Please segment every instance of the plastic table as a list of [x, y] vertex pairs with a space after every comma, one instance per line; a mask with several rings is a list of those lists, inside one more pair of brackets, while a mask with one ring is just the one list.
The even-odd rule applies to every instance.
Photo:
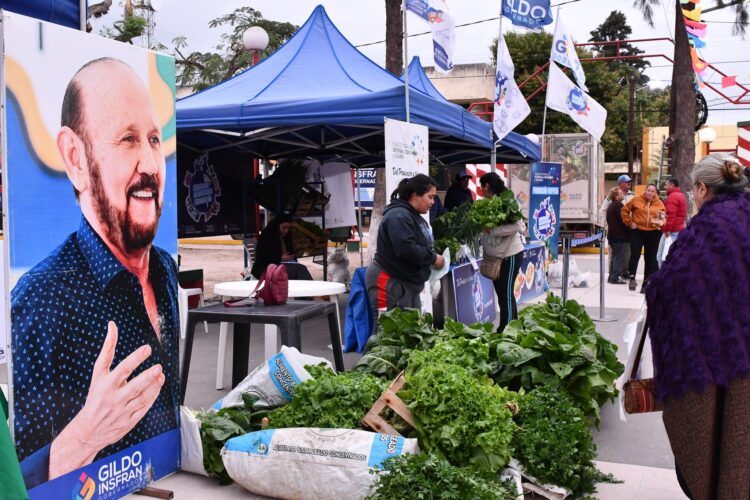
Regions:
[[[337, 282], [306, 280], [289, 280], [289, 298], [304, 298], [326, 296], [333, 296], [335, 307], [337, 323], [341, 333], [341, 326], [338, 295], [345, 293], [346, 289], [345, 285]], [[233, 298], [248, 297], [258, 284], [257, 279], [247, 281], [236, 281], [217, 283], [213, 289], [215, 294], [224, 297]], [[219, 355], [216, 386], [217, 390], [223, 388], [222, 378], [226, 341], [229, 323], [221, 322], [220, 329]], [[264, 356], [266, 360], [278, 352], [277, 342], [278, 330], [274, 324], [265, 324]]]
[[344, 367], [342, 351], [334, 304], [327, 302], [299, 301], [291, 301], [282, 305], [266, 306], [261, 303], [243, 307], [226, 307], [222, 303], [189, 310], [186, 336], [181, 367], [180, 404], [183, 404], [188, 380], [195, 326], [201, 321], [233, 323], [236, 327], [233, 351], [232, 386], [234, 387], [244, 379], [248, 372], [249, 347], [250, 343], [250, 325], [254, 323], [271, 324], [281, 329], [282, 342], [301, 351], [301, 323], [306, 320], [322, 316], [327, 317], [333, 350], [334, 362], [337, 371], [343, 371]]

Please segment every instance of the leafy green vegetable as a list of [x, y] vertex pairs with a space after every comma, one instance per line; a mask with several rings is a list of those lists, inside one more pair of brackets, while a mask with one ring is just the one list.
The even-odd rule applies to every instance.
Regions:
[[432, 325], [432, 316], [428, 314], [423, 315], [417, 310], [403, 310], [397, 308], [379, 315], [377, 333], [369, 338], [365, 348], [365, 353], [352, 370], [373, 374], [377, 376], [392, 379], [405, 369], [410, 353], [416, 349], [425, 349], [434, 344], [437, 339], [437, 332]]
[[515, 427], [510, 413], [504, 402], [514, 399], [515, 395], [496, 386], [486, 377], [478, 378], [461, 366], [437, 361], [443, 354], [439, 350], [436, 355], [431, 351], [414, 351], [410, 359], [410, 366], [406, 375], [406, 384], [398, 394], [407, 404], [412, 414], [421, 449], [444, 458], [457, 466], [473, 466], [486, 473], [498, 472], [507, 464], [511, 456], [511, 440]]
[[513, 438], [515, 455], [528, 473], [543, 483], [549, 483], [569, 489], [576, 496], [595, 493], [595, 482], [607, 481], [612, 482], [614, 478], [597, 470], [593, 462], [596, 456], [596, 449], [587, 420], [581, 410], [575, 405], [567, 394], [550, 387], [542, 387], [520, 397], [520, 411], [516, 417], [519, 427]]
[[462, 500], [466, 499], [485, 500], [511, 500], [517, 498], [512, 485], [499, 481], [496, 476], [479, 474], [474, 468], [454, 466], [444, 459], [433, 455], [424, 454], [407, 454], [385, 460], [383, 470], [373, 469], [370, 473], [379, 475], [374, 485], [376, 492], [367, 499], [378, 500], [427, 499], [441, 500]]
[[515, 390], [522, 388], [529, 389], [542, 385], [558, 386], [570, 395], [586, 414], [595, 417], [598, 427], [600, 408], [607, 400], [614, 401], [618, 395], [614, 382], [623, 372], [625, 367], [616, 358], [617, 346], [603, 338], [596, 330], [591, 318], [577, 302], [570, 300], [563, 305], [558, 297], [548, 293], [546, 303], [530, 306], [520, 312], [519, 317], [507, 325], [494, 351], [501, 366], [500, 371], [492, 376], [497, 384]]
[[305, 366], [313, 378], [303, 382], [296, 387], [292, 401], [288, 404], [272, 411], [269, 415], [269, 428], [307, 427], [355, 429], [360, 427], [360, 421], [386, 388], [387, 383], [369, 374], [356, 372], [345, 372], [337, 374], [322, 364], [317, 366]]
[[[451, 242], [455, 247], [456, 253], [460, 244], [467, 244], [476, 255], [478, 252], [478, 235], [482, 230], [470, 221], [468, 215], [471, 208], [471, 204], [464, 204], [447, 212], [441, 216], [436, 218], [432, 223], [433, 233], [436, 240], [436, 249], [440, 252], [448, 245], [440, 243], [441, 240]], [[451, 247], [451, 255], [455, 258], [454, 248]]]
[[268, 409], [254, 411], [253, 406], [257, 399], [243, 393], [243, 407], [231, 407], [222, 409], [217, 412], [213, 411], [200, 412], [196, 416], [201, 423], [200, 433], [203, 451], [204, 468], [209, 475], [218, 479], [221, 485], [227, 485], [233, 482], [226, 472], [220, 453], [227, 440], [261, 429], [262, 419], [270, 414]]
[[473, 203], [468, 214], [468, 219], [471, 224], [482, 229], [486, 228], [491, 229], [502, 225], [513, 224], [523, 219], [523, 215], [512, 191], [507, 189], [498, 195], [487, 198], [480, 199]]
[[461, 244], [457, 238], [453, 237], [448, 237], [446, 238], [441, 238], [436, 240], [434, 244], [435, 252], [442, 255], [443, 251], [447, 248], [451, 249], [450, 250], [451, 259], [454, 263], [456, 261], [456, 257], [460, 249]]
[[429, 356], [423, 356], [417, 351], [413, 352], [409, 359], [409, 371], [418, 371], [423, 368], [424, 363], [454, 364], [464, 368], [473, 376], [480, 377], [488, 375], [497, 370], [497, 363], [490, 362], [490, 351], [489, 344], [481, 337], [470, 339], [463, 337], [447, 338], [438, 342], [429, 351]]

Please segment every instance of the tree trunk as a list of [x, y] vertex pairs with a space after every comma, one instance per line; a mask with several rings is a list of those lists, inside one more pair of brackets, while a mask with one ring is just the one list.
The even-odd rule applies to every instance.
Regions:
[[685, 189], [689, 189], [690, 184], [690, 177], [695, 159], [695, 129], [696, 115], [694, 73], [690, 52], [690, 48], [684, 23], [679, 0], [675, 0], [676, 12], [674, 62], [670, 102], [670, 136], [672, 140], [672, 145], [670, 149], [671, 167], [671, 174], [677, 178]]
[[[403, 23], [401, 7], [401, 0], [385, 0], [386, 16], [386, 69], [395, 75], [400, 76], [404, 65], [402, 48], [403, 30]], [[385, 181], [385, 169], [381, 168], [377, 170], [372, 213], [369, 230], [367, 261], [371, 262], [375, 254], [378, 230], [384, 208], [386, 204]]]

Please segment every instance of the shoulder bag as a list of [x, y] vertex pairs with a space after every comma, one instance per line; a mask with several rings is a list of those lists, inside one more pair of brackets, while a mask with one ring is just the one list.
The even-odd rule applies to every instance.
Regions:
[[644, 324], [639, 336], [636, 340], [636, 349], [633, 362], [626, 374], [628, 378], [623, 387], [623, 404], [625, 411], [629, 414], [654, 412], [663, 410], [661, 402], [656, 399], [654, 393], [654, 378], [641, 379], [637, 378], [643, 348], [648, 332], [648, 323], [644, 319]]
[[[499, 279], [504, 258], [484, 255], [479, 270], [481, 275], [493, 281]], [[513, 242], [513, 238], [517, 236], [519, 232], [517, 232], [507, 236], [507, 244], [501, 254], [505, 255]]]
[[285, 265], [269, 264], [259, 279], [254, 289], [248, 297], [224, 302], [224, 306], [231, 307], [253, 306], [255, 299], [261, 300], [267, 305], [280, 305], [288, 302], [288, 274]]

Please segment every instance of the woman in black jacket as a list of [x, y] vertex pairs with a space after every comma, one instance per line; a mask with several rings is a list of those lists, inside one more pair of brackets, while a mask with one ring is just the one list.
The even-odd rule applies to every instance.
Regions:
[[430, 267], [442, 268], [445, 264], [443, 257], [435, 253], [430, 227], [422, 215], [428, 213], [433, 204], [436, 193], [436, 182], [422, 173], [409, 179], [402, 180], [391, 198], [391, 202], [384, 210], [377, 237], [377, 248], [373, 261], [366, 271], [366, 283], [370, 305], [376, 316], [379, 311], [391, 310], [396, 307], [407, 308], [421, 308], [420, 294], [430, 274]]
[[280, 212], [263, 230], [259, 236], [255, 252], [255, 257], [251, 272], [254, 277], [259, 279], [270, 263], [278, 265], [284, 262], [290, 280], [309, 280], [313, 279], [305, 265], [296, 262], [296, 256], [290, 231], [293, 223], [293, 216]]

